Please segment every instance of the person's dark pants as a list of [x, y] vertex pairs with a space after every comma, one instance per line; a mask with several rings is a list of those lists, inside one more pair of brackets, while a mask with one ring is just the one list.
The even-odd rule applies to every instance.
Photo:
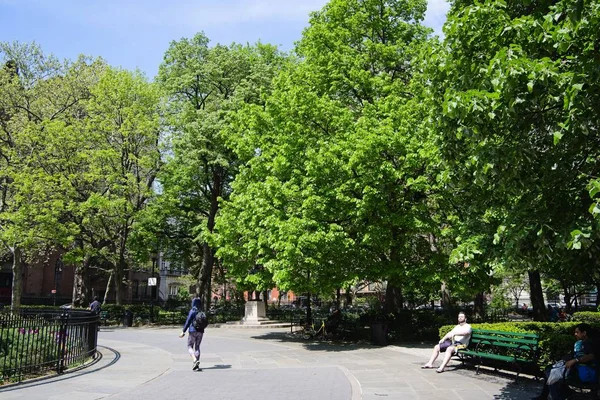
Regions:
[[[547, 399], [549, 394], [550, 394], [553, 400], [565, 400], [568, 396], [570, 391], [564, 380], [561, 379], [557, 382], [551, 385], [545, 384], [542, 393], [539, 397], [541, 399]], [[567, 376], [568, 380], [575, 381], [579, 380], [578, 372], [577, 368], [572, 368], [567, 371]], [[548, 379], [552, 366], [548, 366], [545, 370], [545, 382]]]

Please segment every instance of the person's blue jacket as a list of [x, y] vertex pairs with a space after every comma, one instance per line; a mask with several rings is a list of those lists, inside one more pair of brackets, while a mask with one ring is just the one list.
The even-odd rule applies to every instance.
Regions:
[[186, 333], [184, 332], [189, 329], [189, 332], [196, 332], [196, 331], [193, 325], [193, 322], [195, 318], [197, 313], [200, 311], [201, 307], [201, 300], [200, 298], [196, 298], [192, 300], [192, 307], [189, 312], [184, 326], [182, 332]]

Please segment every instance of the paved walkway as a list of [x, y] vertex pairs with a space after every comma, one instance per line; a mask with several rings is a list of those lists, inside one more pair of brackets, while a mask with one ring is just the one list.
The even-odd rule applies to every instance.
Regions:
[[303, 341], [290, 336], [287, 329], [258, 330], [234, 328], [208, 329], [202, 347], [201, 372], [191, 371], [191, 360], [186, 351], [186, 339], [178, 339], [179, 328], [126, 328], [104, 329], [99, 335], [101, 358], [91, 366], [57, 377], [0, 389], [1, 400], [76, 399], [172, 399], [179, 398], [226, 399], [271, 398], [326, 400], [420, 399], [439, 400], [528, 399], [539, 392], [541, 384], [529, 379], [520, 379], [519, 383], [514, 383], [514, 376], [504, 377], [496, 373], [475, 375], [473, 370], [461, 368], [458, 363], [452, 363], [446, 372], [439, 374], [432, 370], [419, 369], [430, 355], [430, 345], [376, 347], [363, 344], [337, 344]]

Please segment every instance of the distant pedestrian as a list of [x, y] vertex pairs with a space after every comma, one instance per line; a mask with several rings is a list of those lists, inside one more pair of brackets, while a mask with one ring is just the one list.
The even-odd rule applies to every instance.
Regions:
[[200, 364], [200, 346], [203, 338], [204, 330], [207, 324], [206, 315], [201, 310], [201, 298], [195, 298], [192, 302], [192, 307], [189, 312], [184, 326], [179, 336], [181, 338], [185, 337], [185, 333], [189, 328], [188, 341], [187, 339], [188, 352], [192, 358], [193, 362], [193, 367], [191, 368], [195, 371], [201, 371]]
[[100, 314], [101, 308], [101, 304], [98, 299], [98, 296], [94, 296], [93, 301], [94, 302], [90, 303], [89, 309], [92, 313], [96, 314]]
[[547, 305], [548, 313], [548, 318], [550, 322], [557, 322], [558, 320], [558, 309], [549, 304]]

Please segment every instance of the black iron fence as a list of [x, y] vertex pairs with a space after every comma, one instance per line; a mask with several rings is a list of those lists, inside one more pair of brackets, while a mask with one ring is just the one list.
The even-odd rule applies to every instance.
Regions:
[[17, 314], [6, 311], [0, 312], [0, 373], [2, 380], [0, 384], [18, 382], [30, 378], [51, 373], [62, 373], [68, 368], [75, 367], [82, 364], [96, 355], [97, 337], [99, 316], [88, 311], [70, 310], [44, 310], [26, 309]]

